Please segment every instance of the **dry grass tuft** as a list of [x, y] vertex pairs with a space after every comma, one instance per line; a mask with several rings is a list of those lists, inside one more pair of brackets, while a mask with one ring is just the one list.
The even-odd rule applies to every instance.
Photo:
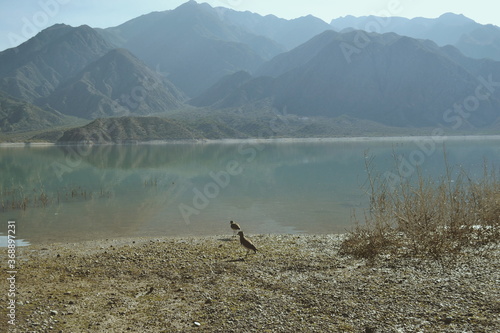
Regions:
[[500, 183], [497, 170], [488, 168], [485, 161], [483, 174], [480, 179], [471, 179], [465, 171], [454, 172], [447, 162], [445, 153], [445, 175], [438, 179], [426, 177], [418, 170], [415, 177], [405, 178], [401, 177], [399, 182], [390, 182], [387, 178], [373, 172], [373, 158], [366, 158], [366, 168], [368, 175], [367, 187], [370, 198], [370, 211], [365, 213], [365, 224], [361, 226], [354, 215], [357, 226], [351, 231], [341, 247], [342, 253], [361, 258], [373, 259], [381, 254], [394, 254], [408, 256], [423, 256], [438, 259], [458, 254], [468, 249], [484, 249], [489, 245], [497, 243], [500, 238]]

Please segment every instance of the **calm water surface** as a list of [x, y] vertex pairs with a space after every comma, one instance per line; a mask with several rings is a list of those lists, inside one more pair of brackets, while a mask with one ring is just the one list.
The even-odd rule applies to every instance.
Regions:
[[[0, 230], [1, 245], [5, 246], [6, 224], [8, 220], [16, 220], [16, 236], [25, 243], [76, 241], [127, 236], [161, 236], [214, 234], [230, 234], [229, 220], [239, 221], [248, 233], [342, 233], [352, 225], [351, 215], [354, 208], [360, 217], [367, 204], [367, 197], [361, 187], [366, 179], [364, 164], [366, 152], [373, 157], [377, 172], [394, 171], [395, 165], [401, 167], [404, 173], [411, 174], [411, 166], [418, 164], [425, 174], [439, 176], [443, 170], [443, 146], [429, 141], [425, 144], [410, 140], [397, 140], [378, 142], [363, 140], [356, 142], [291, 142], [134, 145], [78, 147], [74, 146], [18, 147], [0, 147], [0, 219], [5, 230]], [[481, 140], [457, 140], [445, 142], [449, 165], [464, 167], [473, 177], [481, 174], [484, 160], [500, 166], [500, 139]], [[395, 163], [393, 154], [403, 157], [410, 164]]]

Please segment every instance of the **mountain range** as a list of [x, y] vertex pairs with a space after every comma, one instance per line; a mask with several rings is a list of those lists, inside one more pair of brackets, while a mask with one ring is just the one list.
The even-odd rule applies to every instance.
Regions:
[[[393, 34], [364, 34], [366, 40], [362, 51], [353, 54], [347, 59], [342, 47], [358, 35], [357, 31], [342, 34], [331, 31], [326, 31], [293, 50], [276, 57], [261, 68], [259, 73], [268, 75], [253, 78], [237, 73], [223, 79], [206, 93], [191, 101], [194, 105], [217, 108], [240, 107], [246, 103], [268, 99], [274, 108], [302, 116], [325, 116], [334, 117], [346, 114], [361, 119], [376, 121], [386, 125], [404, 127], [447, 126], [446, 110], [461, 102], [476, 90], [489, 75], [500, 78], [500, 62], [488, 60], [476, 60], [465, 57], [451, 47], [440, 48], [434, 42], [418, 40]], [[493, 95], [479, 104], [466, 120], [471, 127], [485, 127], [499, 117], [500, 95], [498, 89]]]
[[370, 32], [384, 33], [393, 32], [403, 36], [419, 39], [428, 39], [433, 41], [440, 46], [452, 45], [461, 51], [464, 55], [478, 59], [487, 58], [500, 61], [500, 28], [493, 25], [482, 25], [462, 15], [458, 15], [451, 13], [446, 13], [435, 19], [419, 18], [410, 19], [399, 17], [386, 17], [370, 16], [358, 17], [348, 16], [332, 20], [330, 24], [334, 30], [338, 31], [361, 30], [366, 30]]
[[[500, 42], [500, 27], [481, 25], [461, 15], [446, 14], [436, 19], [418, 19], [363, 17], [348, 17], [336, 19], [329, 24], [312, 16], [290, 20], [221, 8], [190, 1], [173, 10], [150, 13], [108, 29], [94, 29], [85, 25], [77, 27], [60, 24], [49, 27], [19, 46], [0, 53], [0, 134], [50, 129], [82, 119], [92, 122], [81, 136], [79, 130], [60, 134], [62, 138], [85, 142], [99, 126], [110, 122], [101, 118], [118, 117], [110, 123], [125, 130], [116, 132], [119, 138], [111, 142], [133, 140], [159, 140], [162, 132], [170, 139], [177, 137], [164, 132], [175, 125], [184, 128], [181, 137], [202, 138], [253, 137], [264, 131], [281, 136], [322, 136], [364, 134], [358, 130], [344, 132], [339, 125], [349, 119], [350, 126], [379, 133], [384, 131], [397, 132], [401, 129], [439, 127], [466, 130], [483, 130], [500, 123]], [[140, 126], [151, 126], [151, 120], [136, 117], [152, 116], [169, 124], [151, 132], [140, 130]], [[264, 122], [285, 119], [289, 128], [278, 133]], [[379, 22], [379, 32], [362, 31], [373, 26], [372, 22]]]

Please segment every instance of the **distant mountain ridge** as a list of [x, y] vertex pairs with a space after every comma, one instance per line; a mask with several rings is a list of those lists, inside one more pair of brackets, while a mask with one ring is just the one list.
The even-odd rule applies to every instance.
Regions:
[[[113, 123], [115, 118], [132, 131], [115, 132], [124, 141], [127, 135], [137, 138], [148, 132], [140, 126], [149, 126], [152, 120], [138, 121], [138, 116], [155, 116], [182, 119], [184, 127], [201, 138], [253, 137], [269, 130], [269, 122], [285, 118], [287, 129], [279, 132], [280, 136], [315, 135], [321, 136], [345, 133], [341, 125], [349, 118], [349, 133], [360, 133], [359, 129], [378, 132], [397, 127], [406, 129], [428, 127], [453, 128], [460, 120], [462, 128], [479, 129], [498, 126], [500, 118], [500, 62], [493, 59], [499, 43], [498, 27], [481, 25], [461, 15], [447, 14], [437, 19], [416, 19], [390, 18], [382, 28], [401, 32], [371, 33], [351, 28], [380, 18], [372, 17], [358, 18], [348, 17], [332, 21], [330, 25], [312, 16], [290, 20], [221, 8], [189, 1], [173, 10], [151, 13], [107, 29], [93, 29], [87, 26], [74, 27], [58, 24], [48, 28], [16, 48], [0, 52], [0, 129], [3, 133], [36, 130], [67, 124], [69, 117], [78, 117], [79, 121], [113, 117], [93, 124]], [[490, 59], [477, 59], [465, 56], [457, 47], [466, 48], [477, 56], [490, 53]], [[448, 39], [457, 45], [439, 46], [426, 36], [445, 43]], [[418, 39], [404, 35], [418, 32]], [[152, 138], [168, 132], [157, 130]], [[332, 28], [346, 27], [341, 33]]]
[[279, 18], [273, 15], [262, 16], [258, 14], [246, 11], [244, 12], [237, 11], [222, 7], [216, 7], [215, 9], [220, 16], [222, 20], [231, 24], [245, 29], [257, 35], [264, 36], [271, 39], [284, 46], [288, 51], [305, 42], [314, 36], [321, 33], [326, 30], [330, 30], [333, 28], [320, 19], [310, 15], [290, 20]]
[[458, 48], [464, 55], [480, 59], [487, 58], [500, 61], [500, 28], [492, 25], [482, 25], [464, 16], [451, 13], [445, 13], [438, 18], [432, 19], [419, 17], [411, 19], [400, 17], [388, 17], [366, 16], [358, 17], [350, 16], [342, 17], [332, 20], [330, 24], [334, 30], [340, 31], [352, 29], [357, 30], [365, 30], [370, 32], [385, 33], [393, 32], [400, 35], [420, 39], [428, 39], [433, 41], [440, 46], [452, 45]]
[[[444, 116], [446, 110], [470, 95], [480, 85], [479, 76], [494, 73], [500, 80], [500, 62], [469, 59], [449, 47], [440, 49], [434, 42], [418, 40], [393, 34], [369, 34], [369, 39], [361, 52], [352, 55], [352, 63], [348, 62], [342, 50], [343, 44], [353, 40], [359, 32], [355, 31], [343, 34], [327, 31], [297, 48], [278, 56], [262, 67], [259, 77], [236, 83], [231, 90], [215, 89], [220, 83], [211, 88], [211, 101], [218, 94], [215, 104], [216, 108], [240, 107], [245, 103], [268, 99], [276, 109], [303, 116], [322, 116], [337, 117], [345, 114], [361, 119], [366, 119], [392, 126], [450, 126]], [[484, 127], [500, 116], [500, 91], [496, 90], [495, 94], [478, 106], [478, 110], [465, 119], [471, 126]], [[210, 106], [195, 98], [194, 103], [199, 106]], [[280, 68], [275, 62], [282, 64], [294, 64], [288, 68]]]
[[[432, 19], [419, 17], [411, 19], [400, 17], [389, 17], [367, 16], [358, 17], [350, 16], [343, 17], [332, 20], [330, 24], [337, 32], [346, 29], [364, 30], [370, 32], [384, 33], [393, 32], [401, 35], [419, 39], [429, 39], [441, 46], [455, 44], [463, 34], [474, 29], [481, 25], [464, 16], [451, 13], [445, 13], [438, 18]], [[377, 29], [376, 32], [371, 30]]]

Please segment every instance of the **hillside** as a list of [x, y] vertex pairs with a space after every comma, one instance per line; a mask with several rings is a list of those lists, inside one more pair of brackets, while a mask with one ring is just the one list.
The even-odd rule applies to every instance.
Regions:
[[232, 25], [227, 24], [221, 20], [214, 9], [206, 4], [198, 4], [194, 1], [190, 1], [173, 10], [159, 13], [152, 13], [130, 21], [117, 27], [106, 29], [103, 33], [108, 39], [116, 42], [136, 55], [152, 68], [157, 68], [163, 72], [168, 72], [168, 78], [178, 87], [189, 96], [195, 96], [218, 80], [223, 75], [240, 70], [252, 71], [265, 61], [284, 50], [284, 48], [266, 37], [256, 35]]
[[65, 131], [62, 136], [57, 141], [61, 143], [112, 143], [143, 142], [161, 140], [195, 140], [212, 139], [235, 138], [246, 138], [246, 135], [222, 123], [211, 120], [204, 120], [186, 121], [173, 119], [154, 117], [122, 117], [118, 118], [110, 118], [98, 119], [84, 126]]
[[66, 131], [58, 141], [68, 143], [90, 142], [95, 143], [113, 143], [130, 142], [138, 140], [141, 141], [166, 140], [188, 140], [201, 138], [198, 133], [194, 133], [176, 121], [154, 117], [130, 118], [132, 117], [115, 118], [98, 119], [85, 126]]
[[96, 32], [86, 25], [75, 28], [60, 23], [44, 30], [15, 49], [10, 49], [0, 52], [0, 90], [5, 92], [14, 97], [32, 103], [37, 103], [38, 99], [48, 96], [63, 82], [80, 71], [90, 63], [96, 60], [113, 48], [111, 44], [107, 42]]
[[[212, 89], [212, 95], [218, 93], [218, 100], [212, 105], [216, 108], [238, 107], [250, 101], [270, 100], [274, 108], [298, 115], [311, 117], [337, 117], [345, 114], [355, 118], [375, 121], [389, 126], [412, 127], [439, 126], [450, 127], [456, 125], [456, 121], [445, 117], [445, 112], [458, 102], [463, 101], [481, 85], [488, 73], [500, 76], [500, 62], [469, 59], [449, 48], [441, 48], [432, 42], [389, 34], [370, 34], [364, 48], [350, 54], [345, 52], [345, 45], [360, 33], [356, 31], [342, 34], [327, 31], [305, 44], [287, 53], [279, 55], [261, 68], [259, 73], [266, 76], [253, 78], [228, 91]], [[500, 117], [500, 91], [496, 90], [494, 94], [477, 105], [477, 109], [462, 120], [467, 127], [485, 127]]]
[[495, 60], [500, 61], [500, 28], [492, 25], [487, 25], [485, 26], [481, 26], [473, 30], [462, 35], [455, 46], [464, 53], [464, 55], [475, 58], [489, 58]]
[[135, 117], [99, 118], [86, 125], [66, 130], [58, 135], [54, 133], [44, 136], [39, 134], [28, 141], [42, 141], [57, 142], [62, 144], [75, 143], [97, 143], [101, 144], [156, 141], [237, 139], [301, 138], [316, 137], [314, 138], [356, 136], [410, 135], [415, 135], [429, 132], [429, 129], [411, 130], [385, 126], [375, 122], [343, 116], [335, 118], [304, 118], [293, 115], [278, 115], [274, 111], [254, 105], [255, 110], [251, 113], [244, 110], [231, 110], [207, 112], [202, 110], [193, 110], [175, 114], [168, 118], [160, 117]]
[[195, 98], [190, 100], [189, 104], [196, 106], [209, 106], [213, 105], [218, 102], [220, 98], [230, 93], [238, 90], [241, 86], [243, 84], [253, 78], [248, 72], [244, 71], [239, 71], [232, 74], [223, 77], [215, 84], [211, 87]]
[[56, 111], [52, 110], [44, 110], [32, 104], [15, 99], [1, 92], [0, 93], [0, 133], [5, 134], [13, 132], [23, 132], [37, 130], [49, 129], [53, 127], [64, 125], [70, 121], [69, 117], [67, 117]]
[[181, 106], [184, 99], [183, 94], [178, 91], [174, 85], [164, 78], [150, 69], [129, 52], [123, 49], [114, 49], [96, 61], [90, 64], [75, 76], [63, 84], [46, 99], [47, 104], [63, 113], [87, 119], [94, 119], [99, 117], [131, 115], [145, 115], [173, 110]]

